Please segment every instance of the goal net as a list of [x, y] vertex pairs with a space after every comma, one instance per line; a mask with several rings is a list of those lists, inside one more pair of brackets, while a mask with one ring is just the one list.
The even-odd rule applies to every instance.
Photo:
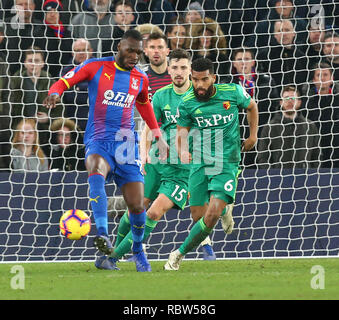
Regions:
[[[331, 1], [279, 1], [265, 0], [245, 1], [203, 0], [190, 2], [184, 1], [122, 1], [96, 0], [60, 1], [7, 0], [0, 3], [0, 253], [0, 262], [27, 261], [93, 261], [98, 253], [92, 245], [96, 230], [88, 195], [88, 177], [84, 164], [84, 150], [83, 137], [88, 117], [88, 82], [82, 82], [64, 93], [61, 104], [50, 112], [42, 104], [52, 83], [88, 58], [114, 55], [122, 35], [126, 29], [137, 27], [145, 39], [151, 30], [159, 30], [168, 36], [170, 49], [182, 47], [189, 51], [194, 59], [202, 56], [210, 58], [214, 64], [218, 83], [238, 83], [258, 103], [259, 117], [258, 142], [254, 149], [243, 155], [233, 214], [235, 225], [233, 232], [226, 236], [219, 220], [210, 236], [217, 258], [242, 258], [339, 256], [339, 36], [338, 5]], [[184, 241], [194, 223], [188, 206], [182, 211], [170, 210], [158, 224], [144, 244], [149, 259], [164, 259]], [[69, 209], [80, 209], [91, 215], [92, 227], [89, 236], [77, 241], [68, 240], [60, 234], [59, 221], [62, 214]], [[118, 225], [125, 208], [120, 189], [112, 182], [107, 184], [109, 231], [114, 242]], [[242, 141], [249, 136], [249, 128], [245, 112], [239, 112]], [[135, 113], [136, 130], [140, 133], [145, 122]], [[202, 258], [201, 247], [188, 254], [187, 258]], [[149, 66], [148, 56], [143, 56], [139, 66], [146, 71]]]

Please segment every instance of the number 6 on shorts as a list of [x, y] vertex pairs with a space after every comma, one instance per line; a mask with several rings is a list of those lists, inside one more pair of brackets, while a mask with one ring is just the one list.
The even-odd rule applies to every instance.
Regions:
[[232, 191], [234, 187], [233, 184], [234, 180], [232, 179], [230, 180], [228, 180], [224, 185], [224, 187], [225, 191], [230, 192]]

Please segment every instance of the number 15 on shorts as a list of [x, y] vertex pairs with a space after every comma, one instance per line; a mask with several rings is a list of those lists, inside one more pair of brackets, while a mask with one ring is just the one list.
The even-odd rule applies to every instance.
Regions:
[[182, 201], [187, 192], [187, 190], [178, 185], [175, 185], [175, 188], [171, 195], [175, 200], [179, 202]]

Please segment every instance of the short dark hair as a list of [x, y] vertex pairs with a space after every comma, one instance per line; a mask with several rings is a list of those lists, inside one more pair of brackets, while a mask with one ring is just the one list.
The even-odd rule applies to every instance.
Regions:
[[253, 60], [255, 57], [254, 51], [251, 49], [247, 47], [242, 47], [244, 48], [235, 49], [233, 52], [232, 56], [233, 60], [234, 60], [237, 54], [240, 53], [250, 52], [250, 53], [252, 57]]
[[37, 54], [41, 54], [42, 57], [45, 62], [45, 53], [41, 48], [36, 46], [31, 46], [33, 47], [30, 47], [24, 51], [24, 59], [26, 59], [28, 55]]
[[171, 61], [173, 59], [178, 59], [176, 60], [183, 59], [188, 59], [189, 61], [191, 60], [191, 56], [189, 52], [181, 48], [177, 48], [177, 49], [172, 50], [169, 55], [169, 61]]
[[286, 92], [293, 91], [297, 93], [298, 97], [300, 97], [300, 93], [297, 87], [292, 85], [287, 85], [283, 87], [281, 91], [281, 98], [284, 92]]
[[198, 58], [192, 62], [192, 66], [191, 66], [193, 71], [201, 72], [204, 71], [209, 70], [210, 74], [214, 74], [214, 68], [213, 63], [210, 59], [206, 58]]
[[332, 66], [328, 63], [327, 62], [323, 62], [319, 61], [321, 62], [316, 63], [311, 66], [312, 74], [312, 79], [315, 71], [315, 70], [320, 69], [329, 69], [332, 74], [333, 74], [334, 71]]
[[328, 31], [325, 33], [324, 40], [324, 41], [329, 38], [339, 38], [339, 34], [337, 32], [333, 31], [332, 33], [332, 31]]
[[147, 44], [150, 40], [154, 40], [163, 39], [165, 42], [167, 47], [168, 40], [167, 36], [165, 34], [157, 32], [152, 32], [148, 37], [146, 40], [146, 46]]
[[116, 11], [117, 6], [121, 5], [130, 7], [133, 11], [134, 9], [133, 5], [130, 1], [126, 0], [120, 0], [114, 4], [114, 14]]
[[122, 40], [125, 39], [131, 38], [138, 41], [142, 41], [143, 40], [142, 36], [140, 32], [134, 29], [130, 29], [126, 31], [122, 37]]

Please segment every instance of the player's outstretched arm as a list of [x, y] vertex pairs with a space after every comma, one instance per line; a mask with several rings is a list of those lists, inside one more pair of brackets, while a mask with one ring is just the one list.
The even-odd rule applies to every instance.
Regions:
[[60, 102], [60, 98], [64, 92], [72, 87], [76, 84], [83, 81], [88, 80], [92, 77], [95, 72], [92, 72], [90, 63], [89, 63], [74, 68], [62, 77], [51, 86], [49, 90], [47, 98], [45, 99], [43, 103], [46, 108], [55, 108], [56, 104]]
[[249, 105], [246, 110], [247, 110], [247, 118], [249, 125], [250, 132], [250, 136], [243, 142], [242, 147], [242, 151], [248, 151], [252, 149], [255, 145], [257, 142], [258, 122], [258, 109], [257, 104], [252, 98], [251, 101]]

